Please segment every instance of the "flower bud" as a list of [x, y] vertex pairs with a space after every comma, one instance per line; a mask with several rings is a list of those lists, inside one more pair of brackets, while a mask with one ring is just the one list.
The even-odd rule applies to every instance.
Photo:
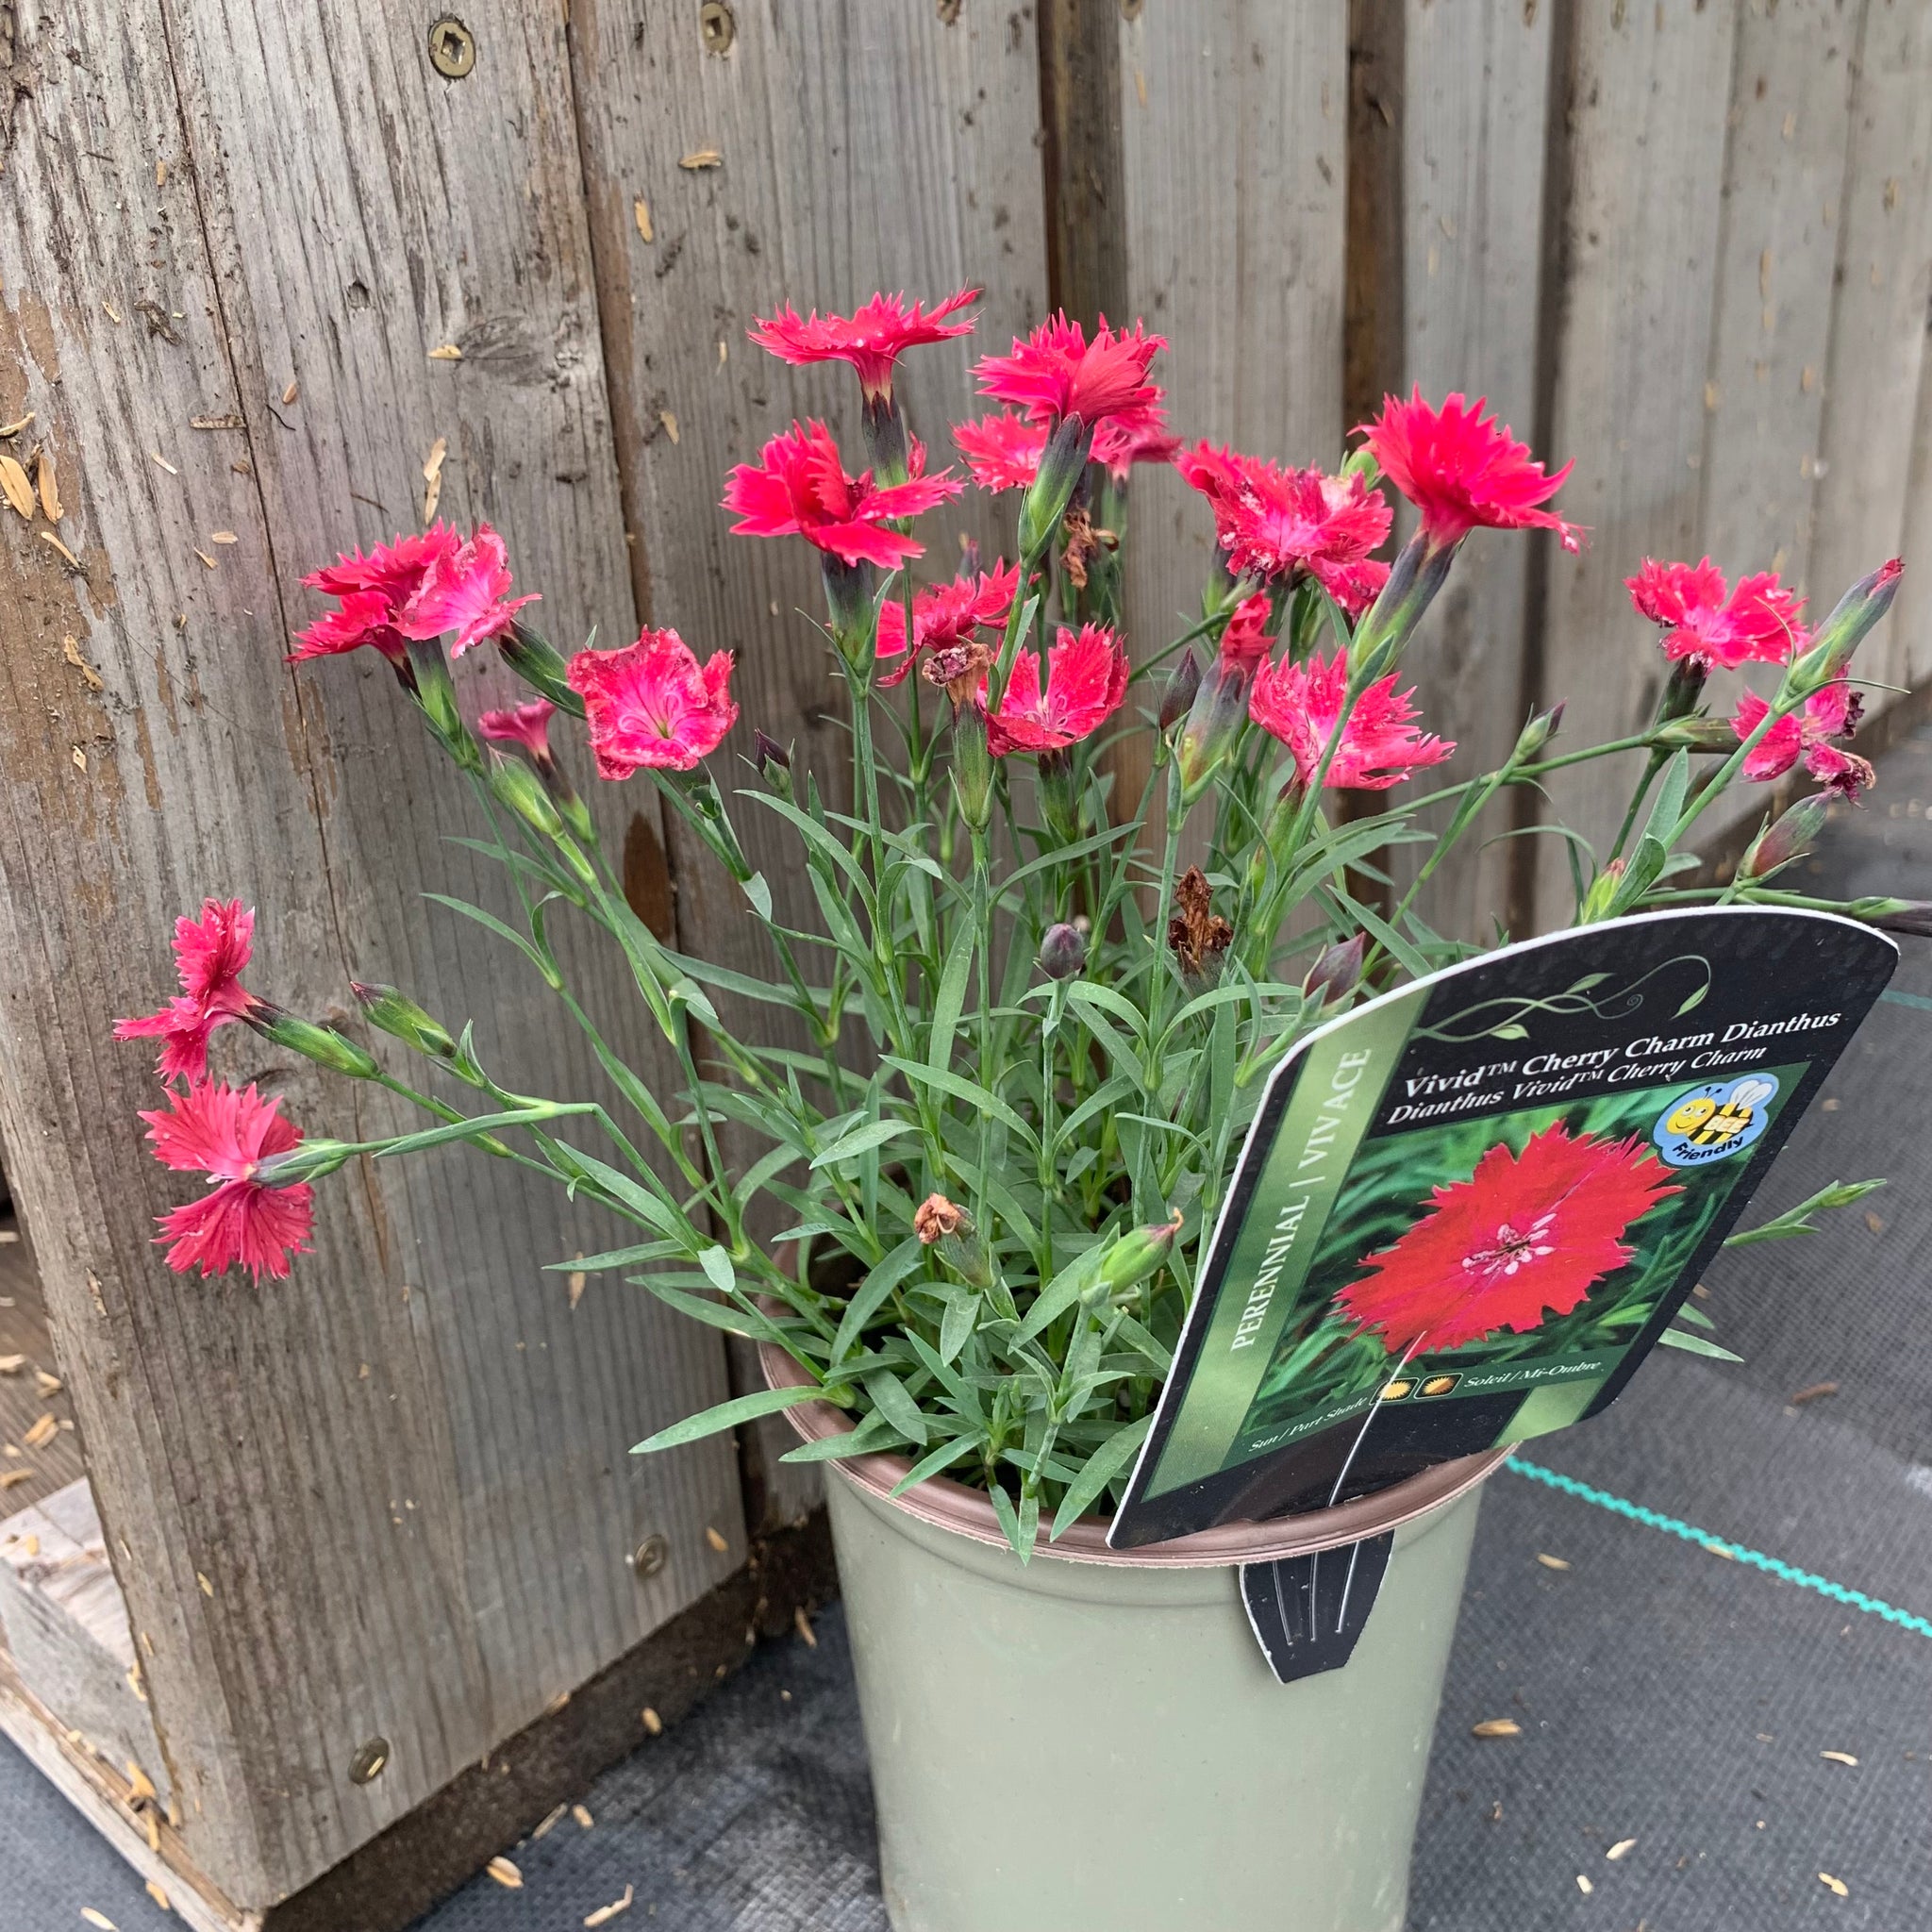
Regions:
[[492, 795], [541, 836], [555, 841], [563, 835], [562, 818], [538, 774], [520, 759], [492, 757], [487, 777]]
[[452, 1059], [456, 1054], [456, 1042], [448, 1031], [425, 1009], [391, 985], [351, 981], [351, 989], [370, 1024], [408, 1044], [412, 1050], [439, 1059]]
[[441, 639], [410, 641], [408, 653], [414, 680], [413, 695], [433, 735], [440, 741], [461, 769], [476, 774], [483, 770], [482, 749], [462, 719]]
[[874, 573], [870, 563], [848, 564], [828, 551], [821, 554], [822, 577], [827, 600], [830, 631], [848, 666], [869, 679], [873, 661], [876, 614], [874, 599]]
[[1534, 762], [1558, 729], [1567, 701], [1560, 701], [1548, 711], [1533, 715], [1521, 732], [1508, 762], [1513, 767]]
[[368, 1052], [333, 1028], [303, 1020], [270, 1002], [256, 999], [242, 1017], [252, 1028], [263, 1037], [331, 1071], [358, 1080], [375, 1077], [380, 1070]]
[[1912, 937], [1932, 938], [1932, 902], [1889, 898], [1872, 898], [1853, 902], [1845, 910], [1879, 929]]
[[1303, 983], [1303, 994], [1313, 1005], [1342, 1001], [1352, 992], [1360, 980], [1366, 947], [1366, 934], [1358, 932], [1347, 940], [1331, 944], [1315, 960]]
[[1221, 767], [1232, 755], [1248, 717], [1249, 695], [1253, 682], [1253, 667], [1221, 658], [1210, 669], [1194, 696], [1178, 741], [1177, 758], [1184, 805], [1191, 805], [1202, 795]]
[[1688, 657], [1674, 662], [1658, 703], [1655, 724], [1660, 726], [1696, 712], [1707, 677], [1707, 669], [1700, 658]]
[[1807, 650], [1791, 664], [1787, 674], [1787, 691], [1807, 696], [1842, 675], [1858, 643], [1888, 611], [1894, 598], [1903, 565], [1896, 557], [1849, 589], [1814, 636]]
[[881, 488], [898, 487], [908, 481], [909, 475], [908, 435], [904, 418], [891, 394], [889, 376], [885, 392], [876, 394], [868, 389], [862, 400], [861, 430], [875, 484]]
[[1080, 973], [1086, 962], [1088, 949], [1086, 940], [1076, 926], [1064, 921], [1050, 926], [1043, 935], [1037, 958], [1039, 966], [1051, 978], [1057, 981], [1067, 979]]
[[1184, 1221], [1183, 1211], [1175, 1208], [1168, 1223], [1130, 1229], [1120, 1236], [1108, 1250], [1099, 1269], [1098, 1284], [1108, 1295], [1117, 1294], [1154, 1274], [1166, 1261]]
[[1191, 644], [1171, 671], [1164, 686], [1158, 711], [1158, 728], [1164, 735], [1188, 715], [1200, 688], [1202, 677], [1200, 663]]
[[1828, 817], [1828, 793], [1818, 792], [1800, 799], [1757, 836], [1740, 861], [1738, 876], [1740, 881], [1754, 881], [1770, 876], [1807, 851]]
[[992, 1278], [983, 1244], [968, 1211], [936, 1191], [921, 1204], [914, 1216], [914, 1233], [923, 1245], [937, 1248], [942, 1259], [973, 1286], [991, 1287]]
[[1070, 750], [1043, 751], [1037, 756], [1038, 797], [1047, 826], [1063, 844], [1074, 844], [1080, 837], [1079, 815], [1074, 763]]
[[519, 677], [551, 702], [559, 710], [579, 718], [585, 714], [582, 696], [570, 689], [567, 679], [567, 661], [546, 640], [518, 621], [497, 641], [502, 658]]
[[1650, 735], [1650, 742], [1657, 747], [1669, 750], [1687, 749], [1699, 752], [1734, 751], [1739, 740], [1729, 721], [1698, 716], [1680, 718], [1660, 726]]
[[955, 716], [951, 737], [953, 753], [952, 776], [964, 822], [974, 833], [983, 833], [991, 819], [994, 765], [988, 742], [986, 715], [975, 703], [963, 707]]
[[1036, 475], [1023, 500], [1019, 521], [1019, 546], [1024, 561], [1030, 566], [1044, 554], [1080, 480], [1091, 444], [1092, 430], [1078, 415], [1068, 415], [1057, 424], [1041, 456]]
[[792, 796], [791, 761], [789, 751], [760, 729], [755, 729], [754, 740], [755, 762], [761, 777], [773, 792], [788, 800]]
[[1459, 543], [1437, 544], [1425, 527], [1419, 529], [1395, 558], [1389, 576], [1372, 607], [1359, 620], [1349, 645], [1348, 663], [1352, 687], [1363, 688], [1392, 670], [1413, 631], [1446, 579]]
[[1594, 923], [1608, 916], [1623, 886], [1625, 873], [1625, 862], [1620, 858], [1609, 861], [1596, 876], [1585, 896], [1577, 923], [1585, 924]]
[[355, 1146], [332, 1139], [311, 1138], [286, 1151], [269, 1156], [257, 1163], [252, 1178], [265, 1187], [282, 1187], [310, 1183], [340, 1171], [358, 1152]]

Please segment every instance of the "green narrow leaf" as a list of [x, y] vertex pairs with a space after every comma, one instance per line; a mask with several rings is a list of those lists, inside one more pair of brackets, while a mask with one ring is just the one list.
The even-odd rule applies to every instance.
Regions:
[[857, 1343], [864, 1327], [895, 1289], [921, 1265], [924, 1248], [916, 1236], [910, 1236], [899, 1243], [873, 1267], [847, 1305], [832, 1345], [832, 1362], [836, 1367]]
[[976, 1447], [984, 1440], [982, 1436], [967, 1434], [940, 1444], [916, 1461], [891, 1492], [894, 1497], [939, 1474]]
[[814, 1171], [845, 1159], [850, 1159], [894, 1139], [919, 1131], [915, 1124], [900, 1121], [876, 1121], [851, 1130], [819, 1154], [809, 1164]]
[[763, 1391], [730, 1400], [674, 1424], [632, 1447], [632, 1455], [650, 1454], [684, 1445], [741, 1424], [811, 1401], [824, 1399], [824, 1390], [809, 1386]]
[[859, 1455], [890, 1450], [907, 1445], [882, 1416], [875, 1412], [862, 1420], [855, 1429], [801, 1444], [783, 1455], [778, 1460], [787, 1463], [808, 1463], [844, 1459]]
[[1090, 1457], [1077, 1476], [1068, 1488], [1048, 1535], [1055, 1541], [1087, 1512], [1115, 1475], [1124, 1469], [1138, 1452], [1154, 1420], [1151, 1412], [1119, 1430]]
[[910, 1441], [923, 1445], [928, 1438], [927, 1422], [912, 1396], [896, 1375], [887, 1371], [880, 1371], [864, 1377], [863, 1386], [879, 1414], [900, 1433]]
[[729, 1256], [722, 1246], [714, 1245], [703, 1251], [698, 1258], [705, 1273], [721, 1293], [729, 1294], [734, 1291], [737, 1281], [736, 1272]]
[[941, 1360], [950, 1364], [959, 1354], [974, 1332], [981, 1306], [981, 1296], [977, 1291], [962, 1288], [953, 1291], [949, 1297], [941, 1330], [940, 1354]]
[[950, 1067], [954, 1041], [962, 1013], [974, 945], [974, 930], [971, 920], [960, 920], [935, 1000], [927, 1045], [926, 1063], [929, 1068], [942, 1072]]
[[1039, 1335], [1049, 1324], [1076, 1302], [1084, 1289], [1095, 1279], [1112, 1241], [1101, 1239], [1063, 1267], [1040, 1293], [1017, 1331], [1016, 1341], [1024, 1342]]
[[1661, 1342], [1691, 1353], [1733, 1363], [1742, 1363], [1743, 1357], [1698, 1335], [1667, 1326], [1658, 1338]]

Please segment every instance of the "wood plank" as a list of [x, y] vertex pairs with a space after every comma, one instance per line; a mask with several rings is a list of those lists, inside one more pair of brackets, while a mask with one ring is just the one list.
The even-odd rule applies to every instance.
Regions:
[[[1545, 158], [1554, 9], [1490, 0], [1464, 10], [1407, 0], [1402, 148], [1405, 223], [1403, 378], [1436, 402], [1452, 391], [1487, 397], [1497, 416], [1527, 441], [1535, 429]], [[1404, 664], [1429, 728], [1457, 744], [1457, 757], [1431, 779], [1453, 783], [1495, 768], [1507, 755], [1528, 710], [1523, 657], [1532, 546], [1539, 540], [1486, 531], [1473, 536]], [[1514, 841], [1481, 848], [1481, 841], [1507, 829], [1507, 808], [1492, 808], [1482, 828], [1437, 869], [1418, 909], [1439, 930], [1467, 939], [1485, 939], [1507, 911]], [[1418, 847], [1390, 853], [1394, 877], [1405, 883], [1414, 875]], [[1403, 504], [1398, 533], [1406, 538], [1414, 519]]]
[[[1174, 345], [1157, 366], [1175, 432], [1302, 465], [1339, 462], [1342, 437], [1342, 334], [1346, 181], [1347, 8], [1320, 0], [1220, 0], [1187, 6], [1156, 2], [1123, 23], [1120, 53], [1128, 307]], [[1176, 474], [1159, 470], [1135, 477], [1127, 579], [1128, 628], [1138, 646], [1155, 649], [1195, 621], [1212, 559], [1212, 518]]]
[[[985, 286], [977, 336], [916, 351], [903, 364], [896, 392], [937, 465], [950, 459], [946, 425], [977, 412], [970, 364], [1041, 317], [1045, 294], [1037, 55], [1030, 16], [831, 0], [806, 12], [760, 0], [736, 5], [729, 49], [709, 53], [688, 6], [576, 0], [571, 32], [619, 449], [642, 608], [652, 624], [676, 627], [698, 652], [734, 648], [741, 722], [728, 750], [748, 752], [754, 725], [787, 742], [841, 809], [851, 797], [849, 741], [826, 646], [808, 622], [824, 611], [815, 557], [805, 544], [736, 539], [717, 504], [726, 472], [795, 417], [822, 417], [841, 436], [849, 469], [863, 468], [855, 384], [842, 365], [793, 371], [745, 342], [746, 327], [782, 304], [844, 312], [879, 289], [933, 300], [969, 282]], [[679, 932], [687, 947], [743, 969], [771, 972], [771, 953], [737, 889], [704, 853], [674, 832]], [[771, 815], [747, 804], [735, 812], [741, 842], [770, 881], [782, 917], [818, 927], [793, 836]], [[921, 580], [953, 575], [961, 533], [1010, 547], [1010, 509], [974, 499], [926, 522]], [[775, 1462], [793, 1442], [782, 1426], [762, 1432], [774, 1515], [792, 1519], [818, 1495], [815, 1473]], [[749, 781], [726, 753], [717, 761], [724, 788]], [[770, 1024], [763, 1011], [742, 1017], [749, 1031]], [[717, 164], [680, 165], [709, 151]]]
[[[1846, 586], [1900, 550], [1905, 529], [1932, 280], [1932, 11], [1908, 0], [1867, 0], [1853, 92], [1851, 140], [1840, 220], [1839, 267], [1815, 500], [1816, 530], [1807, 579], [1819, 615], [1829, 608]], [[1912, 668], [1907, 624], [1892, 621], [1860, 651], [1857, 668], [1866, 677], [1904, 684]]]
[[[302, 604], [293, 578], [328, 549], [412, 522], [424, 451], [447, 436], [446, 508], [493, 517], [552, 607], [558, 634], [624, 598], [624, 565], [559, 27], [509, 7], [469, 13], [484, 58], [461, 84], [430, 72], [420, 22], [367, 8], [225, 10], [80, 8], [18, 24], [39, 84], [15, 103], [0, 226], [0, 421], [32, 408], [55, 456], [78, 575], [16, 520], [0, 543], [0, 669], [8, 784], [0, 829], [0, 922], [22, 972], [0, 1013], [0, 1072], [12, 1174], [44, 1261], [48, 1305], [147, 1673], [189, 1852], [233, 1899], [261, 1905], [328, 1866], [728, 1572], [742, 1542], [730, 1444], [714, 1443], [638, 1471], [624, 1452], [642, 1433], [724, 1390], [716, 1341], [600, 1280], [574, 1313], [546, 1260], [604, 1243], [604, 1230], [554, 1198], [451, 1161], [325, 1188], [315, 1256], [279, 1288], [174, 1277], [151, 1250], [152, 1214], [183, 1192], [143, 1156], [132, 1114], [153, 1095], [139, 1052], [108, 1042], [108, 1018], [150, 1005], [164, 975], [166, 921], [208, 889], [259, 902], [260, 984], [299, 1010], [325, 1010], [352, 974], [396, 978], [457, 1017], [474, 1009], [505, 1078], [587, 1085], [589, 1056], [492, 958], [419, 908], [426, 881], [491, 893], [439, 837], [472, 823], [459, 789], [422, 766], [413, 726], [379, 676], [339, 666], [292, 679], [274, 667]], [[225, 1065], [287, 1087], [297, 1120], [351, 1136], [381, 1126], [385, 1110], [230, 1036]], [[379, 1731], [393, 1751], [375, 1784], [349, 1781], [357, 1748]], [[651, 1531], [668, 1539], [664, 1567], [641, 1581], [625, 1559]], [[327, 71], [337, 79], [286, 111], [286, 76]], [[629, 1042], [613, 974], [590, 989]], [[427, 349], [460, 334], [462, 364], [430, 363]], [[128, 39], [172, 58], [122, 59]]]
[[[0, 1515], [37, 1503], [72, 1483], [84, 1473], [80, 1439], [73, 1419], [72, 1397], [61, 1380], [47, 1326], [36, 1262], [14, 1216], [0, 1216]], [[56, 1433], [34, 1448], [23, 1447], [23, 1439], [49, 1412], [56, 1417]], [[49, 1389], [48, 1376], [58, 1385]]]
[[[1656, 701], [1664, 661], [1630, 611], [1623, 580], [1643, 555], [1697, 555], [1703, 429], [1724, 152], [1724, 118], [1712, 106], [1730, 97], [1736, 9], [1618, 7], [1577, 10], [1571, 70], [1563, 78], [1571, 192], [1561, 214], [1564, 262], [1552, 431], [1542, 456], [1577, 464], [1560, 502], [1566, 517], [1590, 528], [1589, 552], [1547, 559], [1548, 592], [1531, 614], [1541, 702], [1568, 700], [1564, 735], [1577, 744], [1622, 735], [1643, 724]], [[1608, 847], [1639, 763], [1624, 758], [1580, 766], [1553, 784], [1552, 816]], [[1573, 901], [1568, 859], [1556, 839], [1538, 840], [1536, 919], [1545, 927], [1568, 923]]]

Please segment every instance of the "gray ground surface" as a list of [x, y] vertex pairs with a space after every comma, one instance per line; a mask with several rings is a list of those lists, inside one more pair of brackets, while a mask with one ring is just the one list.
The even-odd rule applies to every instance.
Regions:
[[[1811, 1926], [1919, 1932], [1932, 1918], [1932, 1640], [1508, 1473], [1491, 1484], [1452, 1663], [1415, 1861], [1410, 1932], [1796, 1932]], [[1740, 1250], [1711, 1272], [1708, 1308], [1742, 1368], [1661, 1351], [1613, 1411], [1586, 1428], [1530, 1445], [1533, 1461], [1904, 1608], [1932, 1617], [1932, 943], [1909, 941], [1894, 989], [1927, 1004], [1882, 1004], [1788, 1150], [1754, 1219], [1834, 1178], [1890, 1174], [1891, 1186], [1813, 1240]], [[491, 1932], [568, 1926], [635, 1888], [626, 1920], [709, 1932], [884, 1932], [872, 1865], [870, 1798], [841, 1626], [835, 1611], [820, 1619], [815, 1650], [795, 1640], [767, 1649], [685, 1724], [650, 1743], [585, 1793], [593, 1827], [566, 1823], [514, 1852], [526, 1884], [516, 1893], [479, 1877], [424, 1921], [417, 1932]], [[0, 1932], [71, 1926], [90, 1905], [130, 1932], [167, 1925], [124, 1866], [8, 1746], [0, 1748]], [[1932, 732], [1896, 747], [1870, 807], [1837, 823], [1814, 865], [1816, 890], [1932, 897]], [[1471, 1724], [1499, 1715], [1520, 1722], [1520, 1740], [1475, 1740]], [[1792, 1407], [1790, 1395], [1824, 1381], [1838, 1391]]]

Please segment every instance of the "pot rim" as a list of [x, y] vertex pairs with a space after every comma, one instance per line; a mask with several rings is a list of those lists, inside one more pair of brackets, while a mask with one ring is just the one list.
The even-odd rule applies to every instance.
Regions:
[[[1107, 1545], [1105, 1519], [1083, 1517], [1056, 1542], [1039, 1541], [1035, 1554], [1068, 1561], [1152, 1569], [1229, 1567], [1304, 1555], [1352, 1544], [1435, 1511], [1480, 1484], [1512, 1454], [1506, 1446], [1441, 1464], [1371, 1496], [1328, 1508], [1268, 1521], [1229, 1524], [1135, 1550], [1113, 1550]], [[1002, 1550], [1009, 1545], [986, 1495], [942, 1474], [926, 1479], [897, 1497], [891, 1493], [912, 1466], [903, 1456], [875, 1452], [836, 1460], [833, 1466], [841, 1475], [880, 1501], [933, 1527]], [[802, 1441], [811, 1442], [852, 1432], [856, 1424], [833, 1405], [814, 1400], [781, 1411]], [[775, 1390], [810, 1386], [807, 1373], [776, 1344], [760, 1342], [758, 1359], [768, 1386]]]

